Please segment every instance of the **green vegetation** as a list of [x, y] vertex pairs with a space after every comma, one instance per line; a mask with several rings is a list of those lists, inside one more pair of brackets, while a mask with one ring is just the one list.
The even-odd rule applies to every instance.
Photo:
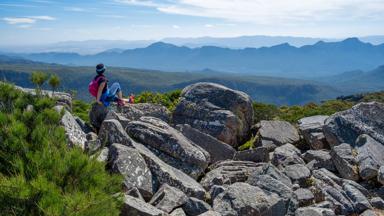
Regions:
[[91, 108], [91, 104], [84, 102], [80, 100], [73, 100], [72, 103], [72, 113], [77, 116], [79, 117], [86, 122], [90, 123], [89, 118], [89, 112]]
[[[64, 130], [59, 124], [62, 115], [53, 109], [55, 101], [46, 97], [25, 94], [8, 84], [0, 83], [0, 205], [0, 215], [119, 215], [120, 197], [112, 196], [121, 190], [121, 176], [111, 175], [105, 171], [105, 165], [95, 160], [91, 159], [78, 148], [68, 148]], [[33, 104], [33, 109], [26, 107]]]
[[58, 87], [59, 87], [60, 83], [60, 78], [55, 74], [51, 75], [51, 76], [48, 82], [48, 83], [51, 87], [53, 92], [53, 94]]
[[175, 107], [179, 101], [181, 90], [175, 90], [173, 91], [162, 94], [163, 93], [156, 93], [145, 91], [138, 95], [135, 100], [136, 103], [153, 103], [162, 105], [166, 107], [170, 110], [172, 111], [176, 108]]
[[31, 82], [36, 85], [36, 89], [38, 94], [40, 94], [42, 89], [42, 85], [48, 80], [48, 74], [45, 73], [40, 71], [33, 71], [31, 75]]

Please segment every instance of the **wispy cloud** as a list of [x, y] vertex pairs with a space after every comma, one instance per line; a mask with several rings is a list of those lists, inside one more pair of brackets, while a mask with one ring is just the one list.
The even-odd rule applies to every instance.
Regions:
[[7, 22], [7, 23], [12, 25], [19, 24], [32, 24], [36, 22], [36, 19], [28, 18], [11, 17], [6, 17], [2, 19]]
[[37, 6], [26, 4], [22, 4], [6, 3], [0, 3], [0, 6], [7, 7], [25, 7], [23, 8], [31, 7], [35, 7]]
[[64, 8], [65, 11], [80, 12], [86, 12], [87, 10], [88, 9], [77, 7], [68, 7]]
[[37, 20], [42, 20], [51, 21], [56, 20], [56, 18], [51, 16], [29, 16], [28, 18], [34, 19]]
[[176, 25], [172, 25], [172, 28], [176, 29], [180, 29], [180, 26]]
[[147, 0], [114, 0], [114, 2], [119, 3], [131, 5], [141, 6], [152, 7], [162, 7], [167, 5], [162, 3], [157, 3], [153, 1]]
[[109, 14], [101, 14], [96, 16], [100, 17], [107, 18], [122, 19], [127, 17], [125, 16], [119, 15]]

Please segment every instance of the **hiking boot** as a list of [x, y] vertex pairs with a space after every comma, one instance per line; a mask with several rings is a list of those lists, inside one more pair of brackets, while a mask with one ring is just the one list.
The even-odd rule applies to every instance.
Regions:
[[120, 106], [125, 106], [125, 101], [121, 99], [117, 99], [117, 105]]

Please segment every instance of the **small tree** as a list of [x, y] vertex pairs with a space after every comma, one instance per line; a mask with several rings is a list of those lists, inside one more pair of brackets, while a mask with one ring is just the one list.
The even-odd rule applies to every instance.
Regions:
[[49, 80], [48, 83], [51, 87], [52, 89], [52, 95], [53, 95], [55, 91], [58, 87], [60, 84], [60, 79], [56, 74], [54, 74], [52, 75], [51, 76]]
[[36, 91], [38, 95], [40, 95], [42, 87], [42, 86], [48, 79], [48, 75], [46, 73], [38, 71], [34, 71], [36, 72], [32, 72], [31, 76], [31, 80], [36, 86]]

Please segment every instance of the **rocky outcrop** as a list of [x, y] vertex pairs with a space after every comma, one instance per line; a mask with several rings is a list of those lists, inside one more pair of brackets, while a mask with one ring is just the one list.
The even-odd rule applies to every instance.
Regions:
[[147, 203], [146, 202], [139, 199], [131, 196], [125, 195], [123, 206], [120, 215], [125, 216], [131, 216], [135, 215], [146, 216], [169, 216], [168, 214]]
[[294, 126], [289, 123], [285, 121], [262, 121], [256, 126], [259, 128], [258, 133], [260, 139], [259, 141], [259, 145], [263, 145], [264, 143], [273, 142], [276, 146], [280, 146], [289, 143], [293, 144], [299, 142], [300, 138], [298, 131]]
[[224, 216], [234, 215], [251, 216], [257, 216], [266, 215], [274, 216], [285, 215], [286, 209], [283, 201], [276, 194], [264, 191], [258, 187], [252, 186], [248, 184], [244, 183], [234, 183], [227, 188], [224, 192], [218, 195], [213, 204], [213, 209], [219, 213]]
[[170, 121], [171, 114], [169, 110], [165, 107], [161, 105], [149, 103], [140, 103], [136, 104], [126, 104], [125, 106], [117, 108], [117, 113], [121, 116], [129, 120], [130, 121], [134, 121], [139, 119], [144, 116], [148, 116], [153, 117], [160, 119], [165, 122], [169, 123]]
[[100, 128], [109, 111], [106, 107], [97, 103], [93, 103], [91, 109], [89, 113], [89, 119], [92, 126], [93, 126], [98, 132]]
[[288, 143], [279, 147], [277, 147], [273, 153], [272, 158], [272, 163], [276, 166], [282, 166], [282, 167], [294, 164], [305, 164], [304, 160], [301, 157], [301, 151], [297, 148], [291, 144]]
[[202, 174], [205, 169], [208, 165], [210, 160], [209, 155], [206, 151], [194, 144], [178, 131], [159, 119], [152, 117], [141, 117], [139, 121], [133, 121], [128, 124], [126, 128], [127, 133], [133, 138], [139, 142], [145, 145], [156, 154], [156, 155], [169, 164], [181, 170], [195, 178]]
[[233, 160], [242, 161], [264, 162], [268, 162], [270, 161], [269, 152], [267, 148], [263, 147], [259, 147], [255, 148], [236, 152], [233, 158]]
[[357, 138], [356, 143], [356, 151], [357, 153], [356, 158], [359, 168], [359, 173], [361, 178], [367, 180], [375, 178], [377, 176], [380, 166], [384, 165], [384, 144], [378, 142], [368, 135], [362, 134]]
[[154, 206], [155, 206], [159, 209], [162, 210], [167, 213], [170, 213], [175, 209], [183, 205], [187, 202], [188, 198], [183, 192], [176, 188], [172, 187], [167, 184], [163, 184], [161, 187], [152, 198], [149, 203]]
[[365, 134], [370, 136], [377, 141], [384, 144], [384, 104], [375, 102], [369, 103], [361, 103], [346, 111], [340, 112], [333, 115], [326, 120], [324, 128], [324, 132], [328, 143], [332, 146], [338, 145], [344, 143], [354, 144], [356, 140], [360, 135]]
[[86, 144], [87, 140], [85, 132], [83, 131], [81, 127], [78, 123], [73, 115], [66, 109], [62, 106], [59, 105], [55, 107], [55, 110], [60, 113], [64, 113], [60, 121], [60, 124], [64, 127], [66, 136], [68, 141], [68, 146], [72, 147], [76, 146], [82, 148], [80, 149], [85, 149]]
[[154, 192], [153, 187], [152, 179], [152, 175], [143, 158], [140, 154], [136, 149], [119, 144], [113, 144], [109, 149], [109, 163], [110, 169], [114, 172], [122, 174], [124, 177], [124, 184], [127, 189], [135, 188], [139, 189], [141, 195], [147, 200], [151, 198]]
[[303, 118], [298, 121], [299, 127], [299, 129], [304, 138], [310, 147], [311, 149], [318, 150], [326, 148], [328, 145], [323, 132], [323, 127], [325, 123], [325, 120], [330, 116], [321, 115], [317, 115], [319, 116], [315, 116]]
[[302, 156], [304, 160], [308, 163], [313, 162], [313, 168], [318, 169], [323, 168], [327, 169], [331, 171], [336, 171], [336, 167], [335, 167], [331, 156], [329, 152], [324, 150], [307, 150], [309, 151], [305, 152]]
[[253, 113], [252, 102], [249, 96], [242, 92], [233, 90], [217, 84], [211, 83], [196, 83], [183, 89], [180, 101], [173, 114], [173, 119], [176, 124], [188, 124], [195, 128], [216, 138], [232, 146], [237, 146], [248, 140], [249, 131], [253, 123]]
[[205, 150], [210, 154], [211, 162], [212, 163], [233, 158], [236, 152], [236, 150], [231, 146], [221, 141], [220, 141], [213, 137], [198, 130], [193, 128], [189, 125], [183, 124], [185, 125], [177, 125], [176, 128], [186, 137]]
[[339, 172], [341, 176], [341, 177], [352, 180], [356, 181], [359, 180], [358, 168], [356, 160], [355, 160], [351, 146], [345, 143], [334, 147], [331, 152], [332, 159], [334, 163], [335, 166]]

